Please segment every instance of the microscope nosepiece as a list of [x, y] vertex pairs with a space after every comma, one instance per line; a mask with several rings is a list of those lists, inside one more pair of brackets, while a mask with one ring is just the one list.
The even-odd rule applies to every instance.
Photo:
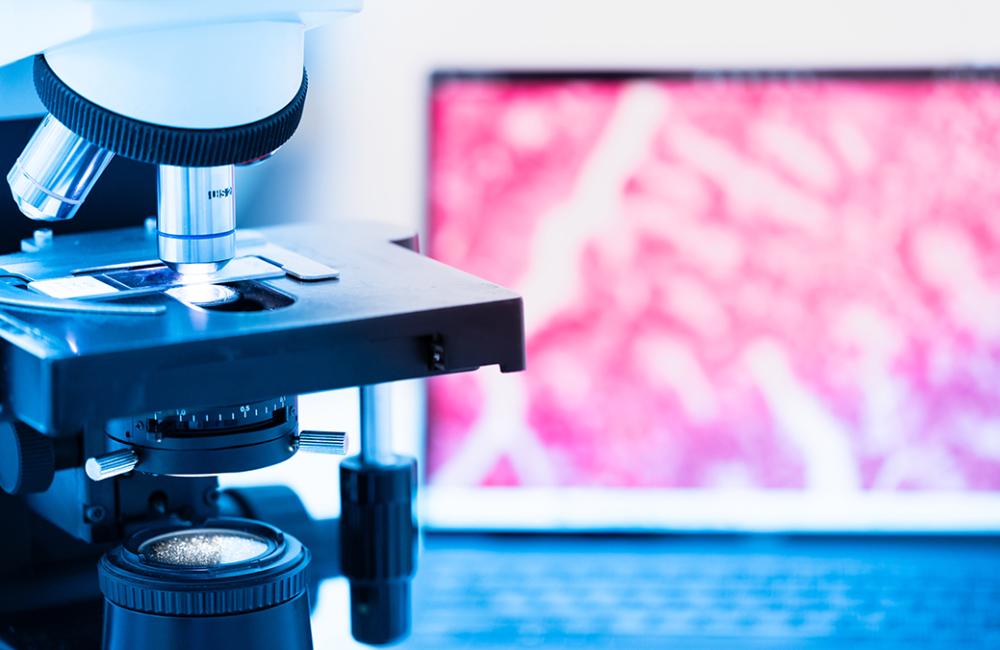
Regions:
[[47, 114], [6, 177], [20, 211], [31, 219], [43, 221], [64, 221], [72, 218], [103, 171], [114, 156], [112, 152], [88, 141], [70, 130], [51, 115]]

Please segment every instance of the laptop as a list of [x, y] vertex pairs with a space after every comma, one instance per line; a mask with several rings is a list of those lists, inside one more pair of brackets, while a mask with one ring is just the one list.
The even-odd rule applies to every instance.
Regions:
[[429, 91], [428, 254], [524, 294], [529, 370], [508, 376], [490, 369], [438, 378], [428, 384], [422, 515], [424, 550], [415, 588], [412, 648], [609, 647], [1000, 647], [1000, 84], [994, 70], [756, 70], [752, 71], [588, 72], [445, 71], [434, 75]]

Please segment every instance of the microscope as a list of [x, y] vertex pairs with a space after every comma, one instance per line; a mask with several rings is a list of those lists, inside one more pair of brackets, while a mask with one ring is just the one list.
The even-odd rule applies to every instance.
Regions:
[[[15, 203], [27, 218], [55, 224], [73, 218], [114, 155], [157, 167], [157, 215], [136, 214], [133, 227], [64, 235], [41, 228], [14, 253], [0, 255], [0, 517], [0, 648], [85, 648], [165, 650], [311, 648], [310, 593], [322, 578], [343, 574], [350, 582], [352, 635], [365, 644], [386, 644], [404, 638], [409, 626], [410, 584], [417, 563], [416, 461], [393, 453], [388, 415], [391, 382], [498, 365], [504, 372], [524, 369], [523, 307], [517, 294], [419, 255], [416, 235], [373, 224], [281, 225], [253, 230], [237, 228], [234, 167], [264, 161], [294, 135], [307, 96], [302, 43], [305, 31], [360, 8], [360, 0], [44, 1], [0, 8], [0, 66], [32, 58], [34, 87], [47, 113], [7, 176]], [[220, 490], [217, 475], [271, 466], [301, 452], [346, 453], [344, 432], [301, 430], [297, 395], [360, 386], [360, 453], [339, 464], [341, 512], [339, 519], [312, 520], [293, 491], [283, 486]]]

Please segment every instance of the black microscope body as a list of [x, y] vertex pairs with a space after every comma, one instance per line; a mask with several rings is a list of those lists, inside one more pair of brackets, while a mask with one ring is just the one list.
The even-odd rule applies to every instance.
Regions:
[[[354, 636], [370, 644], [394, 641], [407, 631], [408, 582], [415, 568], [416, 526], [412, 505], [416, 486], [416, 464], [400, 457], [350, 458], [341, 467], [342, 520], [312, 521], [292, 490], [282, 487], [220, 490], [215, 474], [253, 469], [281, 462], [327, 434], [300, 431], [296, 395], [471, 370], [491, 364], [512, 372], [524, 368], [522, 305], [516, 294], [417, 254], [415, 237], [371, 224], [291, 225], [239, 232], [237, 260], [252, 259], [256, 270], [220, 283], [238, 297], [219, 304], [194, 302], [168, 290], [185, 284], [155, 259], [155, 238], [137, 214], [132, 228], [58, 236], [24, 252], [0, 256], [0, 381], [2, 405], [0, 428], [0, 522], [0, 648], [101, 648], [103, 606], [105, 648], [118, 648], [143, 637], [147, 648], [169, 647], [185, 637], [178, 626], [206, 620], [233, 621], [267, 609], [276, 618], [242, 624], [245, 647], [312, 647], [307, 630], [282, 646], [267, 645], [290, 634], [281, 617], [309, 602], [300, 592], [325, 577], [344, 574], [351, 580]], [[161, 534], [189, 536], [180, 548], [197, 550], [205, 535], [229, 535], [240, 544], [263, 544], [251, 562], [225, 564], [216, 580], [218, 600], [205, 599], [204, 574], [169, 558], [154, 567]], [[62, 311], [18, 305], [17, 297], [45, 298], [36, 289], [55, 279], [64, 285], [106, 283], [117, 291], [86, 303], [123, 308], [121, 313]]]

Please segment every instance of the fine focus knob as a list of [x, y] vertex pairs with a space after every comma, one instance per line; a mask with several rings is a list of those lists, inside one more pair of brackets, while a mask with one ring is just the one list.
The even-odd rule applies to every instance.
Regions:
[[8, 422], [0, 424], [0, 486], [6, 492], [11, 495], [44, 492], [51, 485], [55, 470], [55, 456], [52, 441], [47, 437], [23, 425], [17, 425]]
[[138, 457], [133, 449], [122, 449], [117, 451], [88, 459], [85, 464], [85, 472], [91, 480], [100, 481], [130, 472], [138, 465]]
[[347, 434], [343, 432], [301, 431], [296, 438], [296, 444], [299, 450], [314, 453], [320, 453], [338, 455], [342, 455], [346, 454], [348, 446], [348, 441]]

